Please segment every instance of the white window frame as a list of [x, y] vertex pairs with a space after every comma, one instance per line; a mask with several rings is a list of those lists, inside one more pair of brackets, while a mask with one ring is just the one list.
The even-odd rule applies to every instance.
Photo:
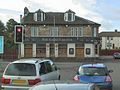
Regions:
[[41, 20], [42, 22], [44, 18], [43, 17], [43, 13], [41, 13]]
[[38, 27], [32, 27], [31, 30], [31, 37], [38, 37], [39, 33]]
[[97, 27], [94, 27], [94, 37], [98, 36], [97, 35]]
[[83, 27], [71, 27], [71, 37], [83, 37]]
[[35, 13], [34, 16], [34, 20], [37, 21], [37, 13]]
[[58, 27], [51, 27], [50, 32], [50, 36], [53, 37], [55, 36], [58, 37]]
[[[71, 21], [75, 21], [75, 14], [73, 13], [66, 13], [64, 15], [64, 20], [67, 21], [71, 22]], [[69, 19], [69, 14], [70, 14], [70, 21]]]
[[[44, 21], [45, 19], [45, 14], [44, 13], [40, 13], [40, 18], [39, 16], [40, 20], [40, 21]], [[34, 20], [37, 21], [38, 21], [38, 13], [35, 13], [34, 16]]]

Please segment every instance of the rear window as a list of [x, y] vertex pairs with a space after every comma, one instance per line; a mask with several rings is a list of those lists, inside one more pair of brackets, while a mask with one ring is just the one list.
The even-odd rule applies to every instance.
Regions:
[[108, 72], [107, 68], [103, 68], [99, 67], [101, 68], [97, 67], [84, 67], [79, 70], [80, 75], [88, 75], [101, 76], [105, 76]]
[[9, 64], [9, 66], [7, 68], [5, 72], [5, 75], [20, 76], [35, 76], [36, 74], [36, 69], [34, 64], [20, 63], [12, 63], [14, 64]]

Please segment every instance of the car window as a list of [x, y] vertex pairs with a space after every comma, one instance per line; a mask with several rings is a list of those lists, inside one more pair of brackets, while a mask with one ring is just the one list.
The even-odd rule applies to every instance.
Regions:
[[52, 70], [54, 71], [58, 70], [56, 65], [54, 64], [52, 64]]
[[17, 76], [15, 75], [24, 76], [35, 76], [36, 74], [36, 69], [34, 64], [22, 63], [12, 63], [14, 64], [9, 64], [9, 65], [6, 70], [5, 73], [5, 75], [10, 75]]
[[39, 74], [42, 75], [47, 73], [47, 70], [43, 61], [41, 64], [40, 62], [40, 69]]
[[52, 70], [51, 64], [48, 60], [46, 63], [45, 61], [45, 65], [48, 73], [53, 71]]
[[79, 70], [79, 74], [82, 75], [92, 75], [97, 76], [97, 75], [101, 76], [105, 76], [108, 72], [107, 68], [100, 68], [96, 67], [98, 68], [94, 67], [85, 67], [83, 68], [82, 68]]

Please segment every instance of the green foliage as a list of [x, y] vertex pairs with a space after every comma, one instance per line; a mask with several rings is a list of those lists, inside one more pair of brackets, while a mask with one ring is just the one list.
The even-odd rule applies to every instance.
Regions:
[[[15, 46], [14, 41], [14, 26], [18, 24], [14, 19], [9, 19], [7, 23], [6, 24], [6, 28], [4, 28], [5, 32], [4, 30], [4, 35], [5, 41], [4, 39], [5, 47], [6, 48], [13, 48], [11, 47]], [[0, 27], [1, 29], [1, 25]]]
[[5, 30], [4, 22], [3, 24], [1, 20], [0, 21], [0, 35], [3, 35], [3, 33]]
[[9, 19], [7, 23], [6, 24], [6, 28], [7, 32], [11, 33], [14, 32], [14, 26], [18, 24], [14, 19]]

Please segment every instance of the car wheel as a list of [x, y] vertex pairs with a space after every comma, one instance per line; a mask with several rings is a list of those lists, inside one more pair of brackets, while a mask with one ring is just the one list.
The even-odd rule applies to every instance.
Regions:
[[58, 80], [60, 80], [61, 76], [59, 74]]

